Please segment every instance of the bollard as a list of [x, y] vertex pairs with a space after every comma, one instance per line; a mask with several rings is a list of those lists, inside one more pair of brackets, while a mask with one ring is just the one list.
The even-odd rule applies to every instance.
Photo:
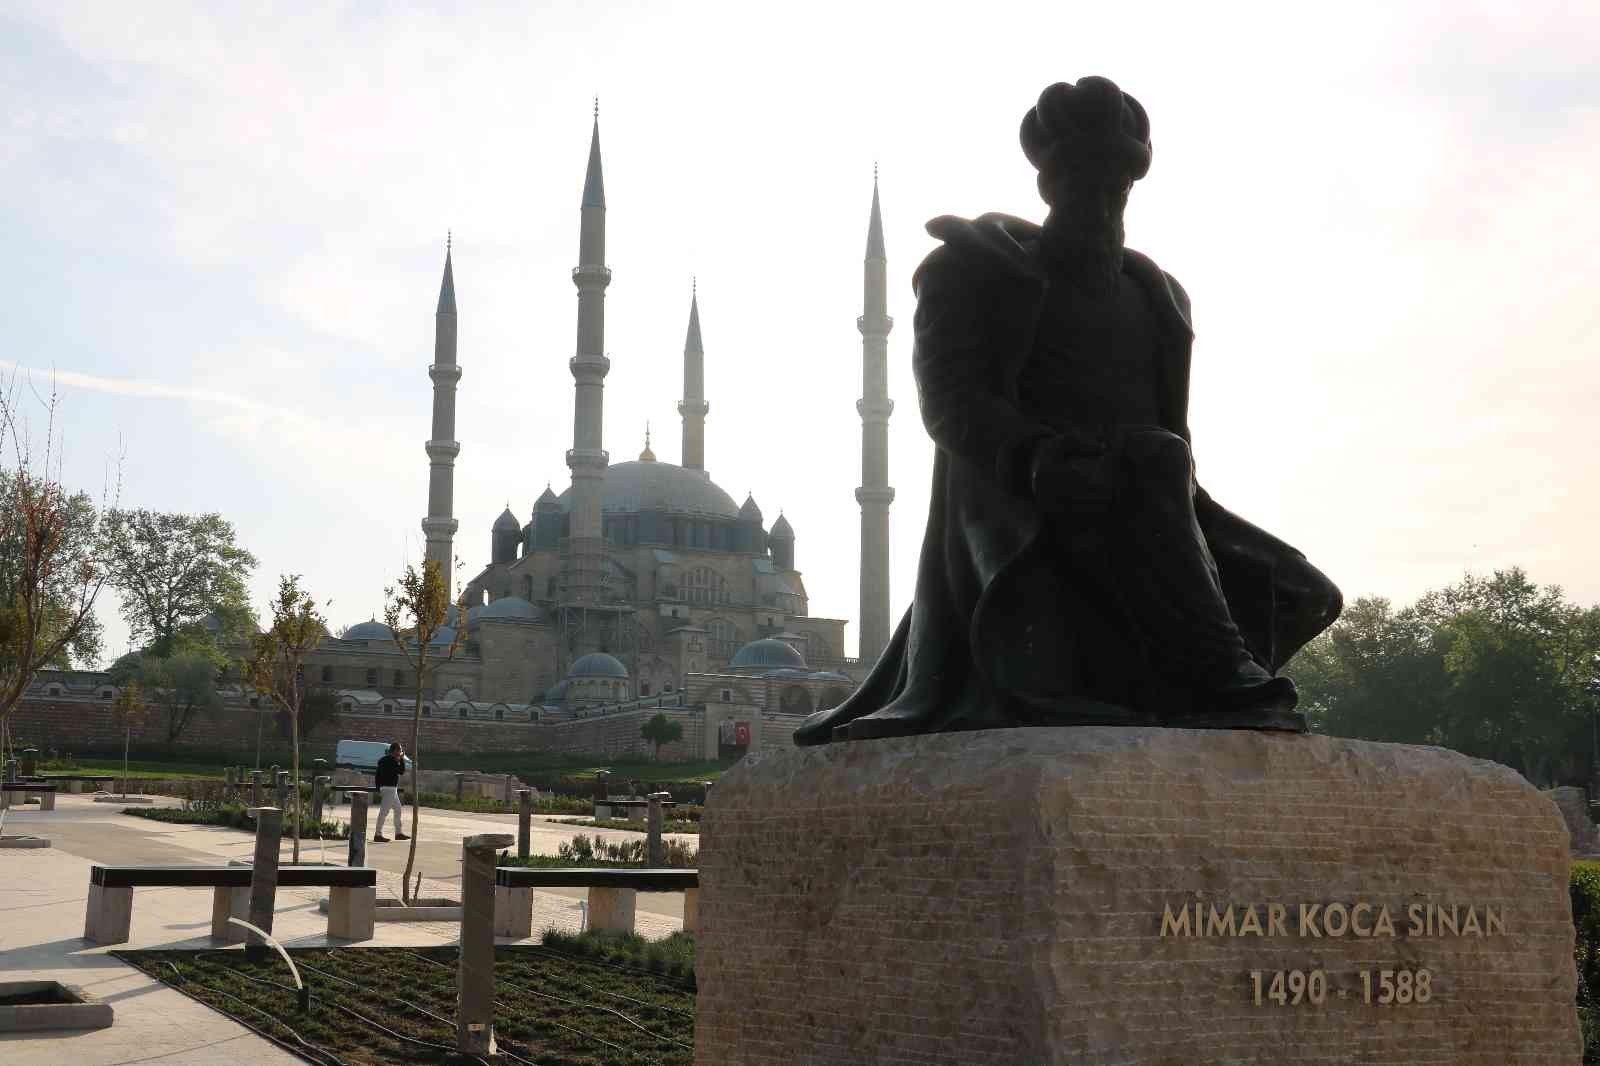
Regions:
[[455, 798], [459, 803], [464, 797], [464, 780], [465, 774], [458, 772], [454, 774], [455, 782]]
[[[272, 929], [278, 872], [279, 855], [282, 843], [282, 810], [277, 808], [265, 807], [256, 811], [256, 839], [250, 890], [249, 917], [250, 923], [269, 935]], [[258, 959], [265, 956], [266, 944], [258, 935], [251, 933], [247, 942], [246, 953], [249, 958]]]
[[347, 867], [365, 867], [366, 826], [369, 795], [364, 791], [354, 791], [350, 796], [349, 843], [347, 859]]
[[518, 790], [518, 801], [519, 805], [518, 818], [517, 848], [519, 858], [528, 858], [531, 848], [531, 835], [532, 791], [527, 789]]
[[494, 957], [495, 867], [497, 851], [510, 845], [512, 838], [509, 834], [483, 834], [464, 838], [461, 888], [462, 910], [459, 953], [457, 1050], [467, 1055], [496, 1056], [497, 1052], [493, 1026], [494, 996]]
[[[311, 820], [314, 825], [319, 827], [323, 819], [323, 810], [325, 791], [329, 778], [321, 776], [313, 778], [311, 802]], [[320, 836], [320, 832], [316, 835]]]
[[20, 761], [20, 777], [27, 778], [35, 776], [37, 772], [38, 750], [31, 748], [26, 748], [21, 752]]
[[604, 802], [609, 798], [608, 783], [609, 771], [603, 769], [596, 772], [594, 791], [594, 798], [596, 802]]
[[652, 793], [648, 798], [647, 829], [647, 864], [652, 867], [660, 867], [665, 863], [665, 857], [662, 839], [663, 819], [663, 801], [670, 798], [671, 793], [665, 792]]
[[280, 770], [275, 772], [275, 790], [276, 804], [280, 810], [288, 811], [289, 807], [288, 803], [289, 795], [289, 771]]
[[253, 808], [260, 808], [262, 799], [262, 788], [261, 771], [250, 771], [251, 787], [251, 793], [250, 806]]

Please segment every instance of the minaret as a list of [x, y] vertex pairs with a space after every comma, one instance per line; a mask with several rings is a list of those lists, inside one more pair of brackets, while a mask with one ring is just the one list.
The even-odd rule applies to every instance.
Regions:
[[856, 405], [862, 422], [862, 482], [854, 494], [861, 508], [859, 659], [866, 665], [875, 662], [888, 642], [890, 631], [889, 510], [895, 491], [888, 484], [888, 421], [894, 406], [887, 394], [887, 339], [894, 323], [887, 313], [886, 257], [879, 200], [876, 165], [865, 258], [863, 313], [857, 323], [863, 338], [863, 395]]
[[692, 284], [691, 306], [684, 353], [684, 376], [683, 397], [678, 406], [682, 421], [682, 444], [681, 465], [686, 469], [704, 471], [704, 419], [710, 408], [704, 397], [704, 356], [697, 302], [697, 286]]
[[453, 466], [461, 447], [455, 439], [455, 397], [461, 371], [457, 363], [457, 316], [451, 255], [451, 242], [447, 237], [447, 252], [436, 315], [436, 335], [434, 359], [428, 371], [433, 383], [432, 433], [425, 447], [430, 462], [427, 516], [420, 523], [425, 536], [425, 559], [438, 562], [447, 582], [453, 582], [453, 535], [459, 527], [453, 515]]
[[600, 496], [609, 458], [602, 445], [604, 380], [611, 366], [604, 347], [604, 297], [612, 276], [605, 264], [605, 207], [596, 100], [592, 135], [581, 205], [580, 257], [571, 277], [578, 290], [577, 349], [569, 364], [575, 383], [574, 447], [566, 454], [572, 480], [568, 547], [563, 560], [564, 600], [577, 603], [598, 601], [602, 597], [604, 550]]

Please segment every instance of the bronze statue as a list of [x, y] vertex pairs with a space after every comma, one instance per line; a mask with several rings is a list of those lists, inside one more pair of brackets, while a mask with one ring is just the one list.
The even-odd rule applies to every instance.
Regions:
[[1275, 673], [1299, 648], [1333, 622], [1343, 606], [1339, 590], [1298, 551], [1219, 506], [1195, 481], [1187, 417], [1192, 334], [1188, 296], [1146, 256], [1123, 247], [1123, 212], [1129, 192], [1152, 162], [1148, 119], [1141, 105], [1105, 78], [1050, 85], [1022, 121], [1021, 140], [1049, 212], [1042, 226], [1004, 215], [935, 218], [926, 228], [944, 243], [923, 261], [912, 280], [917, 299], [913, 361], [925, 425], [937, 445], [932, 498], [912, 606], [867, 680], [844, 704], [811, 715], [794, 735], [799, 744], [1022, 725], [1126, 724], [1305, 731], [1294, 682]]

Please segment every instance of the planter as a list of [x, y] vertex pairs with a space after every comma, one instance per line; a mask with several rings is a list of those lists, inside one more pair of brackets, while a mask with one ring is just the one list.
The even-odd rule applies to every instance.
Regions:
[[96, 1000], [82, 990], [50, 981], [20, 981], [16, 982], [0, 982], [0, 1033], [45, 1030], [76, 1030], [106, 1028], [113, 1024], [113, 1011], [110, 1005]]
[[0, 836], [0, 849], [22, 849], [47, 848], [51, 846], [50, 840], [46, 838], [23, 835], [10, 835], [8, 836]]
[[[408, 922], [431, 921], [459, 922], [462, 917], [462, 907], [459, 901], [442, 898], [420, 898], [407, 908], [399, 899], [381, 898], [376, 901], [375, 920], [379, 922], [388, 921], [404, 921]], [[328, 908], [328, 900], [319, 900], [319, 910], [325, 913]]]

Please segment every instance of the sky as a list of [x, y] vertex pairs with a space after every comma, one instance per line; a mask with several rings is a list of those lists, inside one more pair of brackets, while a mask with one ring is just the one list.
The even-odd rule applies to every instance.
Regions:
[[[301, 573], [336, 627], [381, 613], [384, 587], [423, 554], [434, 308], [449, 230], [460, 314], [456, 549], [465, 580], [488, 562], [491, 522], [507, 504], [523, 522], [547, 482], [562, 491], [571, 444], [579, 200], [596, 95], [609, 208], [605, 443], [615, 462], [636, 457], [649, 422], [660, 458], [679, 460], [681, 362], [692, 278], [698, 286], [706, 353], [707, 467], [717, 484], [792, 522], [813, 615], [858, 616], [861, 273], [874, 165], [879, 167], [889, 269], [893, 614], [908, 605], [928, 501], [932, 448], [920, 422], [910, 367], [913, 269], [935, 245], [922, 225], [942, 213], [1043, 215], [1016, 127], [1045, 85], [1097, 73], [1114, 79], [1150, 113], [1155, 164], [1129, 201], [1127, 240], [1181, 280], [1195, 306], [1191, 422], [1200, 480], [1220, 502], [1304, 550], [1346, 593], [1404, 601], [1472, 572], [1517, 565], [1583, 603], [1600, 602], [1600, 459], [1591, 428], [1600, 400], [1600, 10], [1591, 3], [1078, 4], [543, 2], [523, 4], [0, 3], [0, 365], [60, 386], [64, 480], [97, 495], [119, 454], [122, 506], [224, 515], [260, 562], [251, 589], [260, 608], [282, 573]], [[108, 655], [126, 651], [126, 634], [107, 595]]]

